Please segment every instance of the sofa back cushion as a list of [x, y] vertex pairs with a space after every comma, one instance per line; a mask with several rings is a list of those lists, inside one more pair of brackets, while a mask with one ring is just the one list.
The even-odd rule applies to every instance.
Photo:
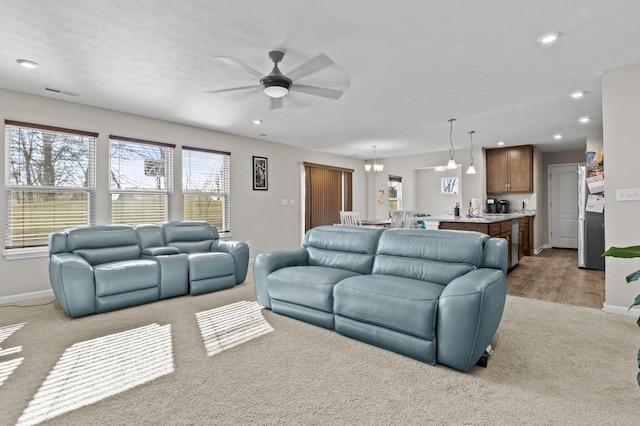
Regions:
[[319, 226], [308, 231], [305, 235], [303, 246], [308, 250], [308, 265], [313, 266], [323, 266], [348, 270], [364, 274], [371, 273], [374, 258], [379, 237], [385, 229], [375, 228], [340, 226]]
[[383, 233], [378, 244], [373, 270], [373, 274], [383, 274], [416, 279], [444, 285], [457, 278], [480, 266], [483, 258], [484, 243], [490, 237], [481, 233], [465, 231], [407, 229], [389, 229]]
[[210, 252], [212, 243], [220, 239], [217, 229], [206, 222], [196, 221], [170, 221], [162, 224], [166, 244], [177, 248], [184, 253], [189, 253]]
[[162, 227], [158, 224], [142, 224], [135, 227], [142, 250], [151, 247], [161, 247], [166, 245], [164, 241], [164, 235]]
[[89, 264], [94, 265], [125, 260], [140, 259], [141, 252], [137, 237], [135, 230], [132, 226], [124, 225], [100, 225], [98, 226], [83, 226], [69, 229], [64, 232], [67, 234], [67, 246], [69, 251], [83, 257]]

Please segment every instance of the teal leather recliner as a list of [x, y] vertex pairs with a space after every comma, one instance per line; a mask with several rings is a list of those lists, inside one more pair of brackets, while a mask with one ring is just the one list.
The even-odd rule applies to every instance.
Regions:
[[431, 364], [443, 364], [462, 371], [468, 371], [476, 364], [492, 341], [501, 319], [506, 299], [507, 241], [476, 232], [460, 231], [405, 229], [384, 229], [336, 226], [322, 226], [307, 231], [302, 248], [259, 254], [254, 262], [254, 277], [257, 300], [263, 306], [275, 312], [331, 329], [344, 335], [394, 351]]

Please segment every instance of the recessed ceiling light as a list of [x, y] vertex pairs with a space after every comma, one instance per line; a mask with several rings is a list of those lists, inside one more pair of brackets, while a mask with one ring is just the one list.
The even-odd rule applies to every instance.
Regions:
[[33, 61], [28, 60], [24, 59], [17, 59], [16, 62], [21, 66], [25, 68], [32, 69], [38, 68], [39, 66], [39, 64]]
[[562, 135], [560, 134], [556, 134], [552, 137], [557, 140], [558, 140], [562, 139]]
[[504, 141], [500, 141], [496, 144], [500, 146], [501, 146], [505, 144], [505, 142]]
[[586, 123], [590, 121], [590, 118], [588, 117], [583, 117], [578, 120], [582, 123]]
[[577, 99], [582, 98], [585, 94], [585, 92], [580, 91], [576, 91], [570, 95], [573, 99]]
[[555, 43], [558, 39], [561, 33], [557, 32], [550, 32], [552, 33], [548, 33], [544, 34], [537, 39], [538, 42], [544, 45], [549, 45]]
[[259, 125], [263, 123], [263, 121], [259, 119], [256, 119], [252, 121], [254, 123], [252, 124]]

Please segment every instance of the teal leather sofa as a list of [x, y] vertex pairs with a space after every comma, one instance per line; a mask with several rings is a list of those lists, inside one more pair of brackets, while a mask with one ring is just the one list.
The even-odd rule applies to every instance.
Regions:
[[362, 227], [322, 226], [307, 231], [301, 248], [258, 254], [254, 264], [254, 280], [258, 303], [275, 312], [333, 330], [341, 334], [432, 364], [442, 364], [461, 371], [468, 371], [476, 364], [492, 341], [500, 323], [506, 299], [506, 279], [508, 256], [506, 240], [471, 231], [366, 228]]
[[173, 221], [164, 223], [134, 226], [122, 225], [83, 226], [49, 234], [49, 278], [55, 296], [64, 311], [72, 318], [119, 309], [185, 294], [194, 295], [224, 289], [245, 281], [249, 257], [248, 247], [244, 242], [221, 241], [216, 228], [204, 222], [192, 221]]

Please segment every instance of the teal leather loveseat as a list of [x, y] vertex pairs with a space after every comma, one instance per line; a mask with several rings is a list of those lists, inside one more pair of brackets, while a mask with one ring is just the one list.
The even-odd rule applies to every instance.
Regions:
[[83, 226], [49, 234], [49, 277], [54, 294], [64, 311], [73, 318], [91, 314], [105, 312], [186, 294], [194, 295], [223, 289], [244, 282], [248, 268], [249, 250], [245, 242], [221, 241], [216, 228], [204, 222], [192, 221], [174, 221], [165, 223], [134, 226], [122, 225]]
[[366, 228], [362, 227], [322, 226], [307, 231], [301, 248], [258, 254], [254, 264], [254, 277], [257, 300], [263, 306], [275, 312], [334, 330], [341, 334], [388, 349], [431, 364], [442, 364], [466, 372], [476, 364], [492, 341], [501, 319], [506, 299], [506, 279], [508, 255], [506, 240], [475, 232], [465, 231]]

